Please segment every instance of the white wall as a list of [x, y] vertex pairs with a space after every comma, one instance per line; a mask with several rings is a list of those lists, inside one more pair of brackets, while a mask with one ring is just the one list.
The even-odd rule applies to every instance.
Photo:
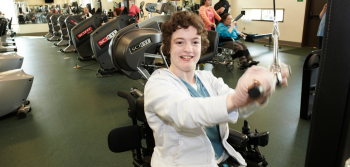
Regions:
[[16, 32], [15, 26], [14, 28], [15, 32], [20, 34], [35, 33], [48, 32], [48, 25], [47, 23], [45, 24], [20, 24], [19, 26], [17, 25], [19, 27]]
[[[285, 10], [284, 18], [284, 22], [279, 22], [280, 38], [278, 39], [285, 41], [295, 42], [302, 43], [302, 37], [304, 22], [305, 8], [306, 4], [306, 0], [303, 2], [297, 2], [297, 0], [276, 0], [276, 8], [284, 8]], [[242, 8], [273, 8], [273, 1], [271, 0], [228, 0], [231, 6], [231, 13], [233, 17], [236, 17], [240, 12]], [[246, 20], [245, 15], [242, 19], [237, 22], [239, 27], [238, 28], [239, 31], [242, 31], [243, 27], [246, 27], [244, 32], [251, 33], [256, 33], [260, 34], [271, 33], [273, 26], [273, 22], [257, 21], [250, 21]]]

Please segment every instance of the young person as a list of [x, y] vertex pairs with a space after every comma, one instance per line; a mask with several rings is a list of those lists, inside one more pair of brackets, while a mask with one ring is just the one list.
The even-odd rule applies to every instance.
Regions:
[[[173, 14], [171, 20], [165, 21], [162, 25], [163, 53], [170, 58], [171, 62], [169, 69], [159, 69], [153, 72], [145, 87], [144, 97], [145, 107], [145, 113], [149, 126], [152, 128], [155, 141], [155, 146], [151, 162], [151, 167], [214, 167], [221, 166], [225, 164], [236, 164], [247, 165], [243, 157], [228, 144], [227, 140], [229, 131], [227, 122], [235, 123], [239, 117], [247, 117], [263, 104], [266, 104], [269, 96], [274, 90], [274, 86], [272, 74], [265, 68], [255, 66], [247, 70], [240, 79], [235, 90], [226, 85], [221, 78], [217, 78], [209, 71], [204, 71], [196, 70], [196, 65], [202, 53], [204, 53], [209, 45], [207, 37], [207, 31], [200, 17], [194, 13], [186, 11], [181, 11]], [[247, 92], [249, 86], [253, 84], [253, 79], [258, 80], [264, 88], [266, 94], [256, 99], [250, 98]]]

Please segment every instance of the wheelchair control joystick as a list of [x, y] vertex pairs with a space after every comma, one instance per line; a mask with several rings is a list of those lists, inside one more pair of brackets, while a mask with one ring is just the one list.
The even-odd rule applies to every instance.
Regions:
[[[244, 120], [244, 125], [242, 128], [242, 133], [246, 135], [248, 138], [248, 145], [246, 145], [246, 150], [244, 151], [240, 151], [240, 152], [244, 158], [245, 156], [247, 159], [252, 161], [256, 163], [262, 163], [261, 166], [265, 167], [269, 164], [268, 163], [265, 158], [260, 151], [259, 146], [261, 146], [263, 147], [267, 145], [269, 140], [269, 132], [265, 132], [259, 133], [256, 128], [254, 133], [252, 133], [250, 132], [250, 128], [248, 125], [248, 121], [246, 120]], [[252, 147], [253, 145], [253, 149]]]

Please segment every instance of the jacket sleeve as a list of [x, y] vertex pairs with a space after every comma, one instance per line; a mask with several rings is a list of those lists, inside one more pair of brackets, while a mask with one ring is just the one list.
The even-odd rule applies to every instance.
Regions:
[[219, 35], [220, 39], [221, 38], [231, 37], [232, 39], [231, 33], [229, 32], [227, 27], [222, 24], [224, 23], [219, 23], [217, 27], [217, 31]]
[[147, 83], [145, 89], [145, 109], [146, 115], [155, 115], [165, 122], [171, 122], [175, 124], [180, 128], [197, 128], [201, 126], [205, 126], [209, 127], [221, 123], [229, 122], [230, 118], [227, 111], [226, 104], [226, 94], [205, 98], [195, 98], [191, 97], [188, 93], [183, 90], [177, 81], [173, 81], [173, 79], [169, 77], [159, 76], [156, 75], [151, 77]]
[[241, 33], [235, 28], [234, 27], [232, 33], [235, 33], [238, 37], [238, 33], [239, 34]]
[[212, 7], [210, 7], [213, 13], [216, 20], [220, 21], [221, 19], [221, 17], [217, 14], [216, 10]]
[[206, 9], [204, 6], [201, 6], [199, 11], [199, 15], [202, 19], [205, 24], [209, 25], [211, 23], [207, 16]]
[[[261, 105], [257, 102], [256, 101], [245, 106], [241, 107], [238, 108], [238, 113], [236, 112], [229, 112], [230, 121], [233, 123], [237, 122], [238, 117], [241, 118], [246, 118], [250, 116], [252, 114], [258, 109], [266, 106], [268, 102], [268, 100], [263, 104]], [[211, 77], [213, 80], [212, 82], [215, 90], [217, 91], [218, 95], [233, 93], [235, 93], [235, 90], [231, 88], [223, 82], [222, 78], [216, 78], [211, 72], [207, 72], [208, 74], [206, 75], [211, 75]]]

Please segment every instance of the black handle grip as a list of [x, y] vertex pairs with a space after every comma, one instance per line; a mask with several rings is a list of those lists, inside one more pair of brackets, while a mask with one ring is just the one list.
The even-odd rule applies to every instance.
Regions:
[[259, 97], [264, 94], [264, 91], [262, 85], [257, 82], [253, 82], [255, 83], [248, 89], [248, 93], [250, 97], [256, 98]]

